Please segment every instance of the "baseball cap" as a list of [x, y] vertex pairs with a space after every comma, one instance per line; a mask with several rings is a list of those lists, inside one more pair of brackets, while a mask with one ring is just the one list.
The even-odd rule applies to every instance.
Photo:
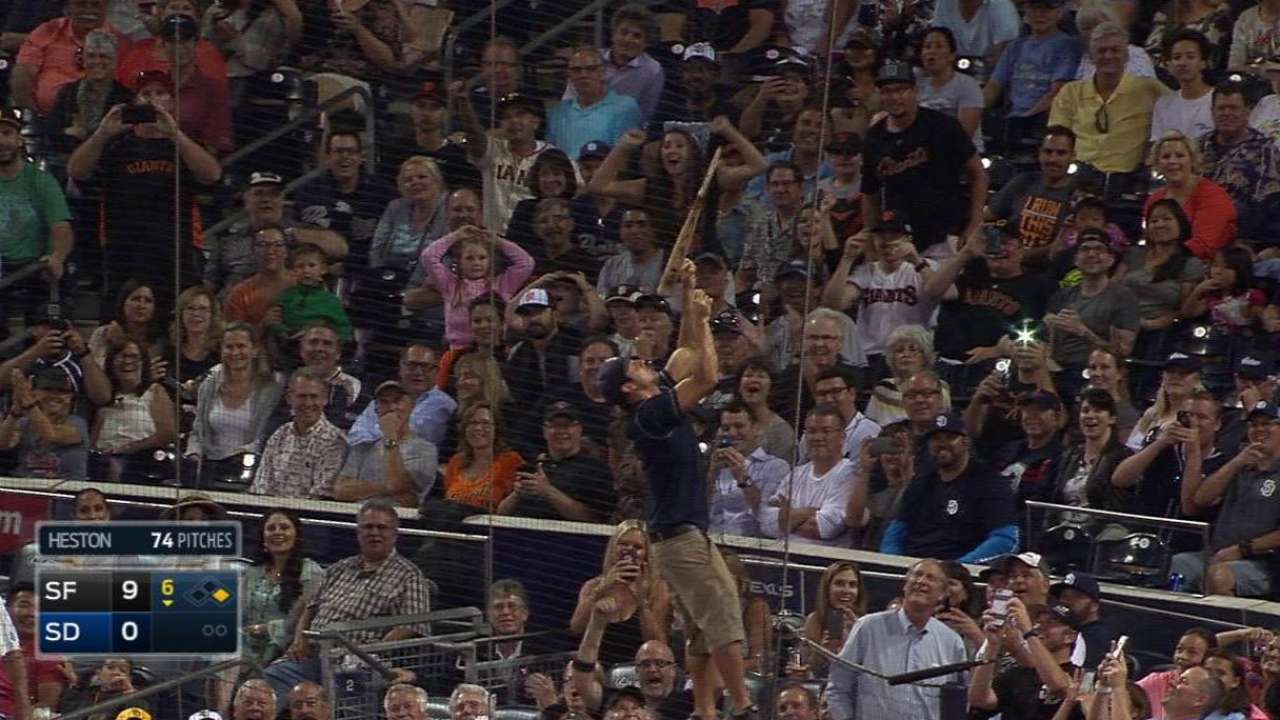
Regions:
[[717, 62], [717, 55], [715, 50], [711, 44], [704, 42], [696, 42], [685, 47], [681, 56], [683, 62], [687, 62], [693, 60], [700, 60], [713, 63]]
[[804, 59], [795, 55], [785, 55], [773, 63], [773, 72], [779, 74], [785, 73], [808, 74], [810, 71], [810, 64]]
[[64, 305], [41, 303], [31, 308], [26, 317], [26, 323], [29, 327], [42, 326], [48, 326], [62, 323], [70, 318], [70, 309]]
[[578, 156], [579, 161], [590, 158], [597, 158], [602, 159], [608, 156], [611, 150], [611, 146], [603, 140], [594, 140], [584, 144], [580, 150]]
[[0, 109], [0, 123], [4, 123], [9, 124], [20, 130], [23, 126], [22, 110], [19, 108], [11, 106], [6, 106]]
[[1189, 372], [1200, 372], [1202, 365], [1200, 358], [1180, 352], [1173, 352], [1165, 359], [1162, 369], [1168, 370], [1171, 369], [1181, 370]]
[[35, 374], [33, 381], [33, 386], [35, 389], [73, 393], [74, 389], [71, 384], [70, 377], [61, 369], [51, 367], [42, 370]]
[[1255, 415], [1262, 414], [1272, 420], [1280, 420], [1280, 405], [1270, 402], [1264, 400], [1257, 403], [1250, 409], [1247, 415], [1247, 420], [1252, 420]]
[[551, 307], [549, 296], [545, 289], [539, 288], [533, 288], [526, 291], [521, 297], [517, 308], [517, 312], [527, 307], [531, 308], [536, 307], [540, 307], [547, 308]]
[[1090, 242], [1095, 242], [1103, 245], [1113, 254], [1119, 254], [1121, 249], [1109, 233], [1102, 229], [1096, 228], [1088, 228], [1077, 234], [1076, 245], [1077, 249]]
[[904, 84], [915, 85], [916, 81], [914, 69], [910, 63], [903, 61], [889, 61], [884, 64], [877, 75], [875, 83], [877, 87], [892, 84]]
[[1070, 572], [1060, 581], [1051, 585], [1050, 590], [1055, 595], [1066, 589], [1072, 589], [1084, 594], [1094, 600], [1100, 600], [1100, 588], [1097, 581], [1091, 574], [1080, 572]]
[[166, 38], [176, 38], [180, 40], [192, 40], [197, 38], [199, 34], [199, 26], [194, 18], [185, 14], [175, 14], [163, 19], [161, 37]]
[[629, 698], [643, 705], [647, 701], [643, 693], [639, 687], [635, 685], [626, 685], [614, 690], [609, 700], [607, 709], [611, 709], [622, 699]]
[[732, 333], [738, 335], [742, 334], [738, 314], [732, 310], [724, 310], [716, 315], [709, 323], [712, 334], [721, 333]]
[[578, 411], [571, 403], [561, 400], [550, 404], [544, 412], [544, 422], [559, 417], [564, 417], [576, 422], [580, 422], [580, 415]]
[[1010, 573], [1015, 562], [1041, 571], [1046, 578], [1050, 576], [1051, 572], [1048, 564], [1039, 553], [1027, 552], [1003, 555], [991, 565], [1006, 575]]
[[835, 134], [828, 143], [826, 149], [828, 153], [849, 154], [861, 154], [863, 146], [862, 139], [857, 133], [849, 132], [841, 132]]
[[963, 435], [967, 436], [967, 429], [962, 415], [955, 411], [948, 411], [935, 417], [933, 424], [924, 434], [923, 439], [927, 441], [934, 435], [941, 432]]
[[413, 100], [424, 99], [430, 99], [442, 105], [447, 105], [447, 93], [439, 82], [433, 80], [429, 80], [420, 84], [414, 94]]
[[1030, 406], [1045, 410], [1063, 410], [1063, 405], [1057, 394], [1043, 390], [1038, 389], [1018, 399], [1018, 406]]
[[1035, 605], [1028, 609], [1030, 617], [1034, 620], [1047, 616], [1053, 620], [1077, 631], [1083, 624], [1083, 619], [1064, 604], [1059, 603], [1052, 605]]
[[635, 301], [641, 294], [636, 286], [622, 284], [609, 289], [606, 295], [605, 300], [606, 305], [613, 302], [624, 302], [628, 304], [634, 304]]
[[666, 299], [658, 295], [652, 294], [640, 294], [634, 299], [633, 304], [637, 310], [646, 309], [657, 309], [661, 310], [671, 317], [675, 313]]
[[869, 29], [860, 27], [850, 34], [846, 42], [846, 48], [856, 46], [868, 48], [875, 48], [879, 45], [874, 35]]
[[709, 262], [716, 265], [723, 270], [728, 270], [728, 264], [726, 260], [721, 254], [713, 252], [704, 252], [696, 256], [695, 263], [700, 264], [704, 262]]
[[502, 97], [499, 101], [497, 110], [499, 115], [509, 109], [518, 108], [522, 108], [539, 117], [543, 117], [545, 113], [545, 109], [542, 103], [531, 97], [520, 93], [512, 93]]
[[397, 390], [403, 393], [407, 394], [407, 391], [401, 383], [394, 379], [390, 379], [384, 381], [378, 385], [374, 393], [375, 398], [382, 394], [385, 390]]
[[622, 401], [622, 386], [626, 381], [626, 370], [630, 357], [615, 356], [603, 362], [597, 374], [599, 389], [606, 402], [616, 405]]
[[1259, 354], [1250, 353], [1241, 358], [1236, 367], [1236, 374], [1244, 379], [1261, 380], [1265, 379], [1275, 372], [1272, 362]]
[[133, 88], [135, 92], [140, 92], [146, 86], [152, 84], [160, 84], [166, 89], [172, 92], [174, 88], [174, 83], [172, 77], [166, 72], [158, 70], [145, 70], [136, 74], [134, 79]]
[[[808, 263], [804, 260], [791, 260], [779, 267], [775, 274], [775, 280], [780, 280], [786, 277], [798, 277], [808, 279], [811, 273]], [[812, 273], [817, 277], [821, 277], [821, 269], [815, 266]]]
[[250, 174], [247, 186], [252, 187], [266, 185], [282, 186], [284, 182], [282, 177], [276, 173], [265, 171], [256, 171]]

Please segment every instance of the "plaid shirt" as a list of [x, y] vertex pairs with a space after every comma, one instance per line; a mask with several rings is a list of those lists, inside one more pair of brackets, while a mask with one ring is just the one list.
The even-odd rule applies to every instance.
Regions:
[[321, 414], [320, 419], [306, 431], [300, 434], [296, 431], [294, 422], [285, 423], [271, 435], [266, 444], [257, 474], [249, 489], [251, 493], [285, 497], [315, 499], [332, 497], [334, 481], [345, 459], [347, 446], [345, 434]]
[[[416, 566], [397, 552], [393, 552], [389, 557], [374, 569], [365, 569], [361, 555], [349, 557], [337, 562], [326, 570], [324, 580], [310, 608], [314, 613], [310, 626], [311, 630], [322, 630], [330, 624], [362, 621], [374, 618], [426, 613], [430, 611], [427, 581]], [[369, 630], [358, 630], [347, 633], [347, 638], [358, 644], [367, 644], [379, 641], [391, 628], [385, 627]]]
[[761, 206], [755, 208], [749, 222], [741, 260], [740, 269], [754, 269], [757, 285], [762, 285], [772, 281], [777, 270], [791, 258], [795, 235], [795, 222], [782, 223], [777, 211]]

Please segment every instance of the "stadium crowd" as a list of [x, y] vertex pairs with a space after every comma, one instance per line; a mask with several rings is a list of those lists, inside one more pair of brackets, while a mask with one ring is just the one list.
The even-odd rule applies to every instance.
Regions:
[[[450, 531], [477, 513], [616, 525], [600, 576], [582, 587], [565, 646], [498, 645], [501, 658], [572, 649], [570, 667], [497, 694], [465, 682], [444, 690], [453, 719], [489, 716], [498, 704], [536, 706], [546, 717], [711, 718], [710, 698], [685, 691], [680, 603], [647, 561], [655, 512], [626, 418], [599, 368], [615, 356], [662, 365], [707, 322], [717, 364], [716, 386], [691, 413], [701, 446], [711, 536], [757, 537], [918, 557], [891, 608], [872, 613], [851, 562], [829, 567], [797, 655], [778, 657], [768, 610], [743, 592], [747, 667], [789, 679], [759, 712], [783, 718], [939, 717], [938, 688], [861, 682], [814, 648], [894, 671], [999, 651], [1001, 660], [964, 675], [971, 712], [1008, 718], [1280, 718], [1280, 646], [1265, 631], [1188, 633], [1172, 656], [1176, 668], [1132, 682], [1084, 556], [1124, 557], [1151, 572], [1118, 579], [1215, 595], [1274, 596], [1280, 536], [1280, 250], [1280, 1], [1170, 0], [1164, 7], [1132, 0], [756, 0], [609, 6], [605, 48], [576, 26], [543, 42], [563, 17], [538, 0], [517, 0], [482, 26], [457, 22], [486, 6], [373, 0], [69, 0], [63, 5], [16, 0], [7, 5], [0, 51], [10, 53], [0, 152], [0, 475], [234, 491], [276, 498], [356, 502], [359, 554], [323, 568], [301, 550], [302, 519], [290, 510], [269, 511], [260, 525], [246, 646], [266, 672], [212, 684], [206, 704], [232, 718], [330, 715], [308, 627], [429, 611], [431, 590], [421, 567], [395, 550], [401, 510], [416, 510], [415, 527]], [[0, 716], [82, 707], [132, 691], [137, 669], [124, 657], [85, 669], [10, 653], [0, 680]], [[499, 581], [480, 599], [496, 636], [524, 635], [533, 609], [519, 583]], [[441, 682], [404, 669], [384, 698], [389, 718], [424, 718]], [[34, 611], [23, 555], [15, 559], [7, 607], [27, 648]], [[1207, 522], [1207, 543], [1155, 531], [1164, 518]], [[89, 490], [76, 496], [77, 519], [111, 519], [106, 496]], [[218, 516], [216, 503], [190, 495], [170, 515]], [[357, 642], [413, 638], [421, 629], [407, 624]], [[618, 685], [606, 668], [631, 663], [635, 683]], [[989, 565], [981, 591], [960, 563]]]

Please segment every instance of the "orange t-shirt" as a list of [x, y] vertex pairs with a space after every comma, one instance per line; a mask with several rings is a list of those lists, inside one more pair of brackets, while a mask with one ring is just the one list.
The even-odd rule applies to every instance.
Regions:
[[[59, 17], [41, 24], [29, 33], [20, 48], [16, 60], [17, 64], [34, 66], [37, 70], [34, 91], [34, 99], [41, 115], [48, 114], [53, 108], [59, 91], [63, 85], [80, 79], [83, 75], [79, 57], [82, 39], [76, 37], [69, 17]], [[104, 22], [101, 28], [114, 36], [120, 57], [130, 50], [130, 40], [114, 28], [110, 23]]]
[[284, 288], [276, 288], [256, 274], [240, 282], [230, 289], [223, 307], [224, 320], [245, 322], [257, 327], [261, 325], [267, 313], [277, 301], [280, 291]]
[[[444, 479], [446, 499], [452, 501], [480, 508], [486, 508], [492, 512], [497, 506], [514, 488], [516, 470], [523, 464], [524, 460], [517, 452], [509, 450], [497, 456], [488, 474], [478, 477], [466, 477], [462, 471], [462, 453], [455, 453], [446, 467]], [[486, 503], [486, 493], [490, 496]]]

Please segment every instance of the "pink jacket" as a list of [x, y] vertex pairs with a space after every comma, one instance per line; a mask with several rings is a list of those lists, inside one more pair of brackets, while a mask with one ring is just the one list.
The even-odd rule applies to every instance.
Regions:
[[502, 239], [497, 240], [497, 247], [508, 260], [508, 268], [490, 282], [489, 277], [473, 280], [464, 280], [444, 265], [443, 258], [458, 240], [457, 231], [443, 236], [425, 248], [420, 257], [425, 272], [443, 296], [445, 308], [445, 337], [451, 347], [457, 348], [469, 346], [473, 340], [469, 322], [469, 307], [471, 300], [493, 291], [505, 300], [509, 300], [525, 283], [532, 273], [536, 261], [515, 243]]

